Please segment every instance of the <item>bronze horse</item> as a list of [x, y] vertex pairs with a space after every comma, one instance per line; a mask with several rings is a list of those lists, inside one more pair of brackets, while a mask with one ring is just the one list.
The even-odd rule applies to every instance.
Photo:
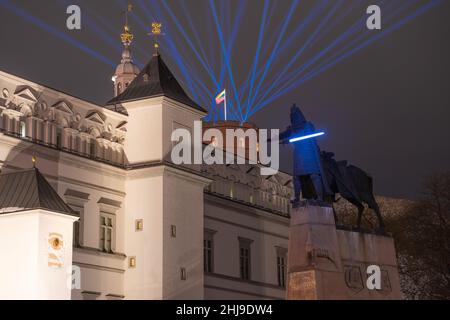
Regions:
[[334, 194], [332, 198], [334, 202], [335, 194], [339, 193], [342, 197], [354, 205], [358, 208], [358, 212], [357, 227], [360, 228], [364, 207], [363, 203], [366, 203], [375, 213], [378, 219], [380, 231], [384, 231], [385, 228], [379, 207], [373, 195], [373, 181], [371, 176], [361, 169], [355, 166], [347, 164], [347, 161], [336, 161], [334, 158], [334, 153], [322, 151], [321, 154], [321, 159], [327, 181], [331, 190]]

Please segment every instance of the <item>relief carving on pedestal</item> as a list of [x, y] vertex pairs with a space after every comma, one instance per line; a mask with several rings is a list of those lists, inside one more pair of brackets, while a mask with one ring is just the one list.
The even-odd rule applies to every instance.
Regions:
[[315, 271], [304, 271], [302, 272], [297, 272], [289, 274], [288, 299], [293, 300], [317, 300], [316, 289]]
[[327, 249], [327, 248], [314, 247], [307, 249], [307, 252], [308, 256], [311, 265], [316, 265], [318, 262], [318, 258], [326, 259], [327, 260], [332, 263], [337, 268], [337, 264], [335, 259], [335, 255], [333, 251]]
[[388, 291], [388, 292], [392, 291], [392, 289], [390, 281], [389, 274], [388, 270], [381, 270], [381, 290], [384, 291]]
[[359, 266], [352, 265], [348, 265], [344, 267], [344, 272], [345, 280], [347, 287], [351, 289], [357, 293], [364, 289], [364, 284], [362, 274]]

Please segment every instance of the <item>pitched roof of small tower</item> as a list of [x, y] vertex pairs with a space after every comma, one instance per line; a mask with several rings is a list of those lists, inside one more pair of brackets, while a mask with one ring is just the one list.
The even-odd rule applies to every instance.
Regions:
[[77, 216], [77, 215], [61, 198], [37, 168], [13, 172], [0, 175], [0, 214], [37, 209], [40, 209]]
[[108, 102], [107, 105], [111, 105], [153, 97], [164, 96], [185, 104], [201, 111], [206, 112], [203, 108], [193, 101], [186, 93], [162, 59], [160, 54], [156, 54], [144, 68], [123, 93], [122, 93]]

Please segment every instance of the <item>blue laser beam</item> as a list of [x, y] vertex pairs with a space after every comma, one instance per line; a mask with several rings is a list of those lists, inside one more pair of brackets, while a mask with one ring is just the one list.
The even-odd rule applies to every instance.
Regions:
[[263, 75], [261, 77], [256, 88], [254, 96], [251, 100], [252, 105], [255, 99], [255, 98], [259, 92], [261, 85], [265, 78], [269, 70], [275, 56], [277, 52], [278, 47], [283, 37], [289, 23], [291, 19], [293, 13], [298, 4], [298, 0], [294, 0], [291, 5], [287, 16], [282, 26], [280, 31], [279, 36], [270, 56], [264, 69]]
[[[169, 6], [164, 0], [162, 3], [164, 7], [169, 14], [172, 20], [185, 39], [189, 46], [197, 57], [199, 61], [208, 73], [215, 84], [218, 85], [217, 79], [215, 77], [213, 72], [203, 59], [193, 44], [189, 37], [172, 11]], [[156, 2], [155, 1], [153, 5], [158, 6]]]
[[341, 56], [322, 67], [321, 69], [310, 73], [301, 79], [297, 82], [292, 84], [281, 92], [278, 93], [267, 100], [260, 106], [258, 108], [255, 112], [260, 110], [266, 105], [277, 99], [284, 94], [295, 88], [299, 87], [299, 86], [320, 74], [326, 70], [332, 67], [341, 61], [351, 56], [357, 52], [383, 37], [389, 34], [398, 29], [407, 23], [416, 18], [425, 12], [438, 5], [443, 2], [441, 0], [433, 0], [427, 4], [422, 6], [410, 15], [402, 19], [395, 24], [387, 28], [380, 32], [375, 36], [365, 41], [357, 46], [351, 50], [341, 55]]
[[233, 74], [228, 55], [223, 35], [218, 19], [216, 10], [214, 4], [212, 0], [209, 1], [209, 2], [211, 10], [213, 14], [214, 19], [217, 31], [219, 35], [220, 42], [226, 65], [228, 70], [230, 80], [233, 90], [239, 111], [241, 115], [240, 116], [241, 122], [242, 120], [242, 112], [237, 94], [238, 90], [237, 89], [233, 78]]
[[0, 5], [6, 8], [6, 9], [23, 18], [29, 22], [55, 36], [77, 48], [104, 63], [114, 68], [116, 64], [112, 61], [91, 48], [76, 40], [62, 32], [54, 28], [48, 24], [37, 18], [32, 15], [25, 10], [13, 4], [8, 1], [0, 2]]
[[[289, 36], [287, 40], [282, 43], [278, 51], [278, 55], [282, 54], [284, 50], [286, 50], [291, 42], [297, 37], [301, 35], [306, 28], [317, 16], [324, 8], [324, 4], [326, 0], [320, 1], [322, 2], [317, 1], [315, 6], [310, 10], [307, 16], [297, 28], [295, 32]], [[241, 95], [247, 94], [247, 90], [250, 85], [250, 79], [251, 75], [250, 72], [247, 78], [241, 87]], [[247, 119], [251, 111], [252, 105], [248, 102], [245, 119]], [[266, 21], [269, 26], [271, 17], [276, 9], [272, 8], [270, 10], [271, 13]], [[258, 79], [264, 72], [264, 68], [262, 68], [255, 74]], [[270, 45], [273, 41], [273, 39], [270, 39], [265, 46], [270, 47]], [[274, 31], [272, 38], [277, 35]], [[249, 98], [251, 95], [249, 93]]]
[[[197, 91], [194, 87], [196, 83], [201, 83], [201, 78], [193, 77], [194, 73], [189, 69], [184, 61], [182, 56], [179, 52], [185, 52], [182, 50], [178, 50], [178, 49], [169, 33], [165, 38], [166, 42], [168, 45], [170, 50], [168, 51], [170, 56], [176, 63], [179, 68], [184, 79], [183, 83], [187, 85], [187, 87], [192, 95], [193, 95], [194, 99], [198, 101], [203, 95]], [[142, 1], [138, 4], [146, 8], [143, 13], [148, 14], [148, 18], [153, 20], [153, 16], [150, 13], [151, 11], [147, 9], [146, 5]], [[154, 10], [163, 18], [162, 13], [161, 15], [159, 7]], [[203, 97], [202, 100], [206, 100]], [[143, 29], [147, 32], [148, 30]]]
[[[282, 80], [287, 84], [282, 89], [291, 83], [295, 80], [295, 77], [301, 74], [311, 65], [320, 59], [326, 53], [335, 47], [341, 42], [340, 39], [336, 39], [333, 43], [324, 49], [320, 52], [314, 57], [302, 66], [299, 71], [294, 72], [294, 76], [288, 77]], [[366, 29], [363, 29], [364, 32], [350, 42], [337, 52], [335, 55], [339, 55], [339, 53], [345, 52], [350, 49], [353, 45], [358, 43], [362, 39], [371, 34], [372, 32]], [[409, 5], [413, 3], [418, 0], [412, 0], [407, 3], [407, 5], [396, 9], [393, 13], [388, 15], [384, 17], [384, 23], [386, 24], [402, 11], [406, 9]], [[341, 35], [346, 37], [343, 37], [348, 39], [349, 35], [356, 34], [356, 32], [348, 33], [352, 31], [356, 31], [356, 28], [358, 25], [363, 26], [364, 24], [364, 17], [355, 23], [352, 27]], [[323, 62], [319, 67], [323, 65]]]
[[[353, 35], [357, 33], [358, 27], [359, 26], [363, 27], [364, 25], [365, 17], [363, 17], [353, 24], [348, 30], [343, 33], [328, 46], [317, 54], [311, 59], [304, 64], [297, 70], [296, 70], [286, 77], [281, 79], [275, 80], [285, 83], [282, 87], [275, 92], [275, 95], [289, 85], [294, 82], [294, 80], [312, 65], [323, 57], [325, 54], [333, 49], [345, 40]], [[257, 105], [266, 98], [266, 96], [270, 94], [274, 88], [273, 84], [266, 92], [262, 98], [258, 101]], [[362, 35], [363, 38], [370, 31], [366, 29], [365, 31]], [[362, 37], [358, 37], [350, 43], [353, 43]], [[385, 18], [384, 20], [386, 21], [390, 20]], [[405, 9], [403, 7], [399, 9]], [[408, 5], [411, 3], [409, 1]]]
[[[292, 58], [285, 66], [281, 72], [272, 83], [268, 90], [266, 90], [262, 99], [264, 99], [278, 82], [281, 78], [305, 51], [311, 44], [325, 25], [328, 23], [329, 19], [333, 16], [337, 9], [342, 3], [342, 0], [338, 0], [332, 8], [314, 31], [308, 38], [299, 51]], [[344, 36], [341, 35], [338, 39]], [[337, 41], [339, 40], [335, 40], [335, 42]]]
[[184, 1], [181, 1], [180, 3], [185, 16], [187, 18], [188, 24], [193, 34], [196, 41], [197, 45], [204, 60], [209, 69], [214, 73], [214, 70], [209, 63], [208, 60], [207, 56], [204, 49], [202, 45], [202, 41], [200, 40], [198, 31], [197, 31], [196, 27], [195, 27], [188, 9], [186, 6]]
[[246, 112], [246, 116], [247, 116], [250, 109], [250, 98], [252, 94], [253, 89], [253, 85], [255, 77], [256, 70], [258, 63], [260, 53], [261, 49], [264, 32], [269, 5], [269, 1], [265, 0], [264, 2], [264, 6], [263, 13], [261, 21], [257, 47], [255, 56], [253, 64], [253, 69], [251, 73], [250, 88], [250, 89], [247, 100]]
[[[218, 109], [213, 99], [217, 91], [226, 88], [230, 93], [227, 100], [228, 104], [229, 118], [243, 122], [260, 110], [283, 95], [297, 88], [387, 34], [386, 32], [373, 32], [377, 37], [368, 37], [369, 33], [359, 31], [365, 16], [328, 42], [327, 38], [336, 28], [340, 28], [354, 8], [365, 2], [361, 0], [350, 1], [336, 14], [331, 13], [344, 1], [333, 2], [318, 0], [313, 6], [303, 7], [303, 3], [298, 0], [291, 1], [288, 5], [290, 11], [280, 12], [277, 3], [265, 0], [261, 8], [259, 26], [255, 35], [255, 50], [251, 53], [248, 73], [241, 79], [234, 77], [236, 70], [232, 62], [238, 36], [247, 5], [247, 1], [233, 9], [231, 2], [222, 0], [217, 8], [212, 0], [206, 5], [212, 13], [206, 16], [215, 27], [216, 35], [210, 30], [199, 30], [196, 19], [188, 11], [189, 7], [183, 2], [179, 10], [175, 11], [165, 1], [152, 1], [136, 0], [141, 10], [135, 12], [144, 14], [144, 19], [134, 13], [130, 14], [133, 21], [147, 33], [150, 26], [145, 21], [158, 17], [167, 29], [161, 49], [168, 56], [168, 60], [178, 67], [174, 71], [180, 73], [179, 81], [197, 101], [202, 102], [210, 112], [207, 118], [212, 119], [221, 118], [222, 107]], [[16, 14], [76, 47], [86, 53], [114, 67], [116, 63], [85, 45], [45, 23], [16, 5], [15, 8], [24, 11]], [[84, 20], [93, 34], [117, 52], [122, 47], [107, 31], [112, 30], [109, 24], [93, 11], [85, 14]], [[281, 65], [278, 69], [280, 59], [294, 51], [294, 56], [288, 56], [288, 63]], [[394, 12], [401, 12], [398, 3], [390, 1], [387, 5], [394, 7]], [[294, 14], [298, 17], [298, 12], [303, 17], [293, 26]], [[383, 25], [394, 16], [383, 14]], [[0, 0], [2, 6], [15, 6], [7, 0]], [[116, 0], [122, 9], [128, 3], [124, 0]], [[143, 50], [136, 42], [135, 47], [147, 55], [149, 50]], [[276, 11], [276, 17], [281, 19], [282, 23], [272, 20]], [[171, 25], [178, 32], [168, 32]], [[432, 4], [439, 4], [443, 0], [433, 0]], [[278, 23], [277, 29], [273, 30], [272, 23]], [[68, 3], [68, 0], [58, 0], [59, 3]], [[203, 34], [211, 41], [203, 41]], [[306, 61], [299, 60], [303, 56], [308, 57]], [[419, 0], [408, 1], [409, 5]], [[305, 35], [309, 27], [313, 29]], [[267, 33], [269, 27], [273, 32]], [[249, 8], [255, 10], [253, 4]], [[192, 55], [196, 59], [188, 59]], [[142, 64], [136, 60], [137, 66]], [[309, 8], [303, 13], [304, 8]], [[384, 13], [387, 7], [383, 7]]]
[[[328, 46], [311, 59], [297, 69], [292, 72], [284, 77], [285, 78], [280, 78], [277, 82], [277, 84], [281, 82], [285, 86], [290, 83], [296, 78], [303, 73], [306, 69], [319, 60], [327, 53], [342, 43], [349, 38], [357, 33], [357, 26], [363, 26], [364, 18], [361, 18], [351, 27], [345, 32], [334, 42]], [[366, 29], [360, 36], [359, 36], [352, 40], [349, 44], [353, 44], [359, 41], [367, 35], [370, 31]], [[270, 89], [265, 88], [267, 93], [261, 100], [262, 100], [270, 93], [271, 93], [275, 86], [271, 86]], [[390, 17], [383, 16], [384, 23], [388, 22]], [[349, 45], [345, 45], [342, 50], [347, 50], [349, 47]], [[386, 7], [382, 8], [386, 10], [392, 2], [389, 2]], [[414, 2], [416, 0], [408, 1], [408, 5]], [[380, 2], [379, 5], [381, 5], [385, 2]], [[404, 9], [403, 7], [399, 9]]]

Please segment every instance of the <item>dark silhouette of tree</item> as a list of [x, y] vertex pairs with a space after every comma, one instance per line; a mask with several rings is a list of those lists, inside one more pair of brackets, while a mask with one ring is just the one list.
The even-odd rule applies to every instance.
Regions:
[[404, 212], [386, 218], [388, 229], [394, 236], [398, 258], [402, 290], [406, 299], [450, 299], [450, 173], [432, 175], [426, 183], [421, 199], [407, 206]]

